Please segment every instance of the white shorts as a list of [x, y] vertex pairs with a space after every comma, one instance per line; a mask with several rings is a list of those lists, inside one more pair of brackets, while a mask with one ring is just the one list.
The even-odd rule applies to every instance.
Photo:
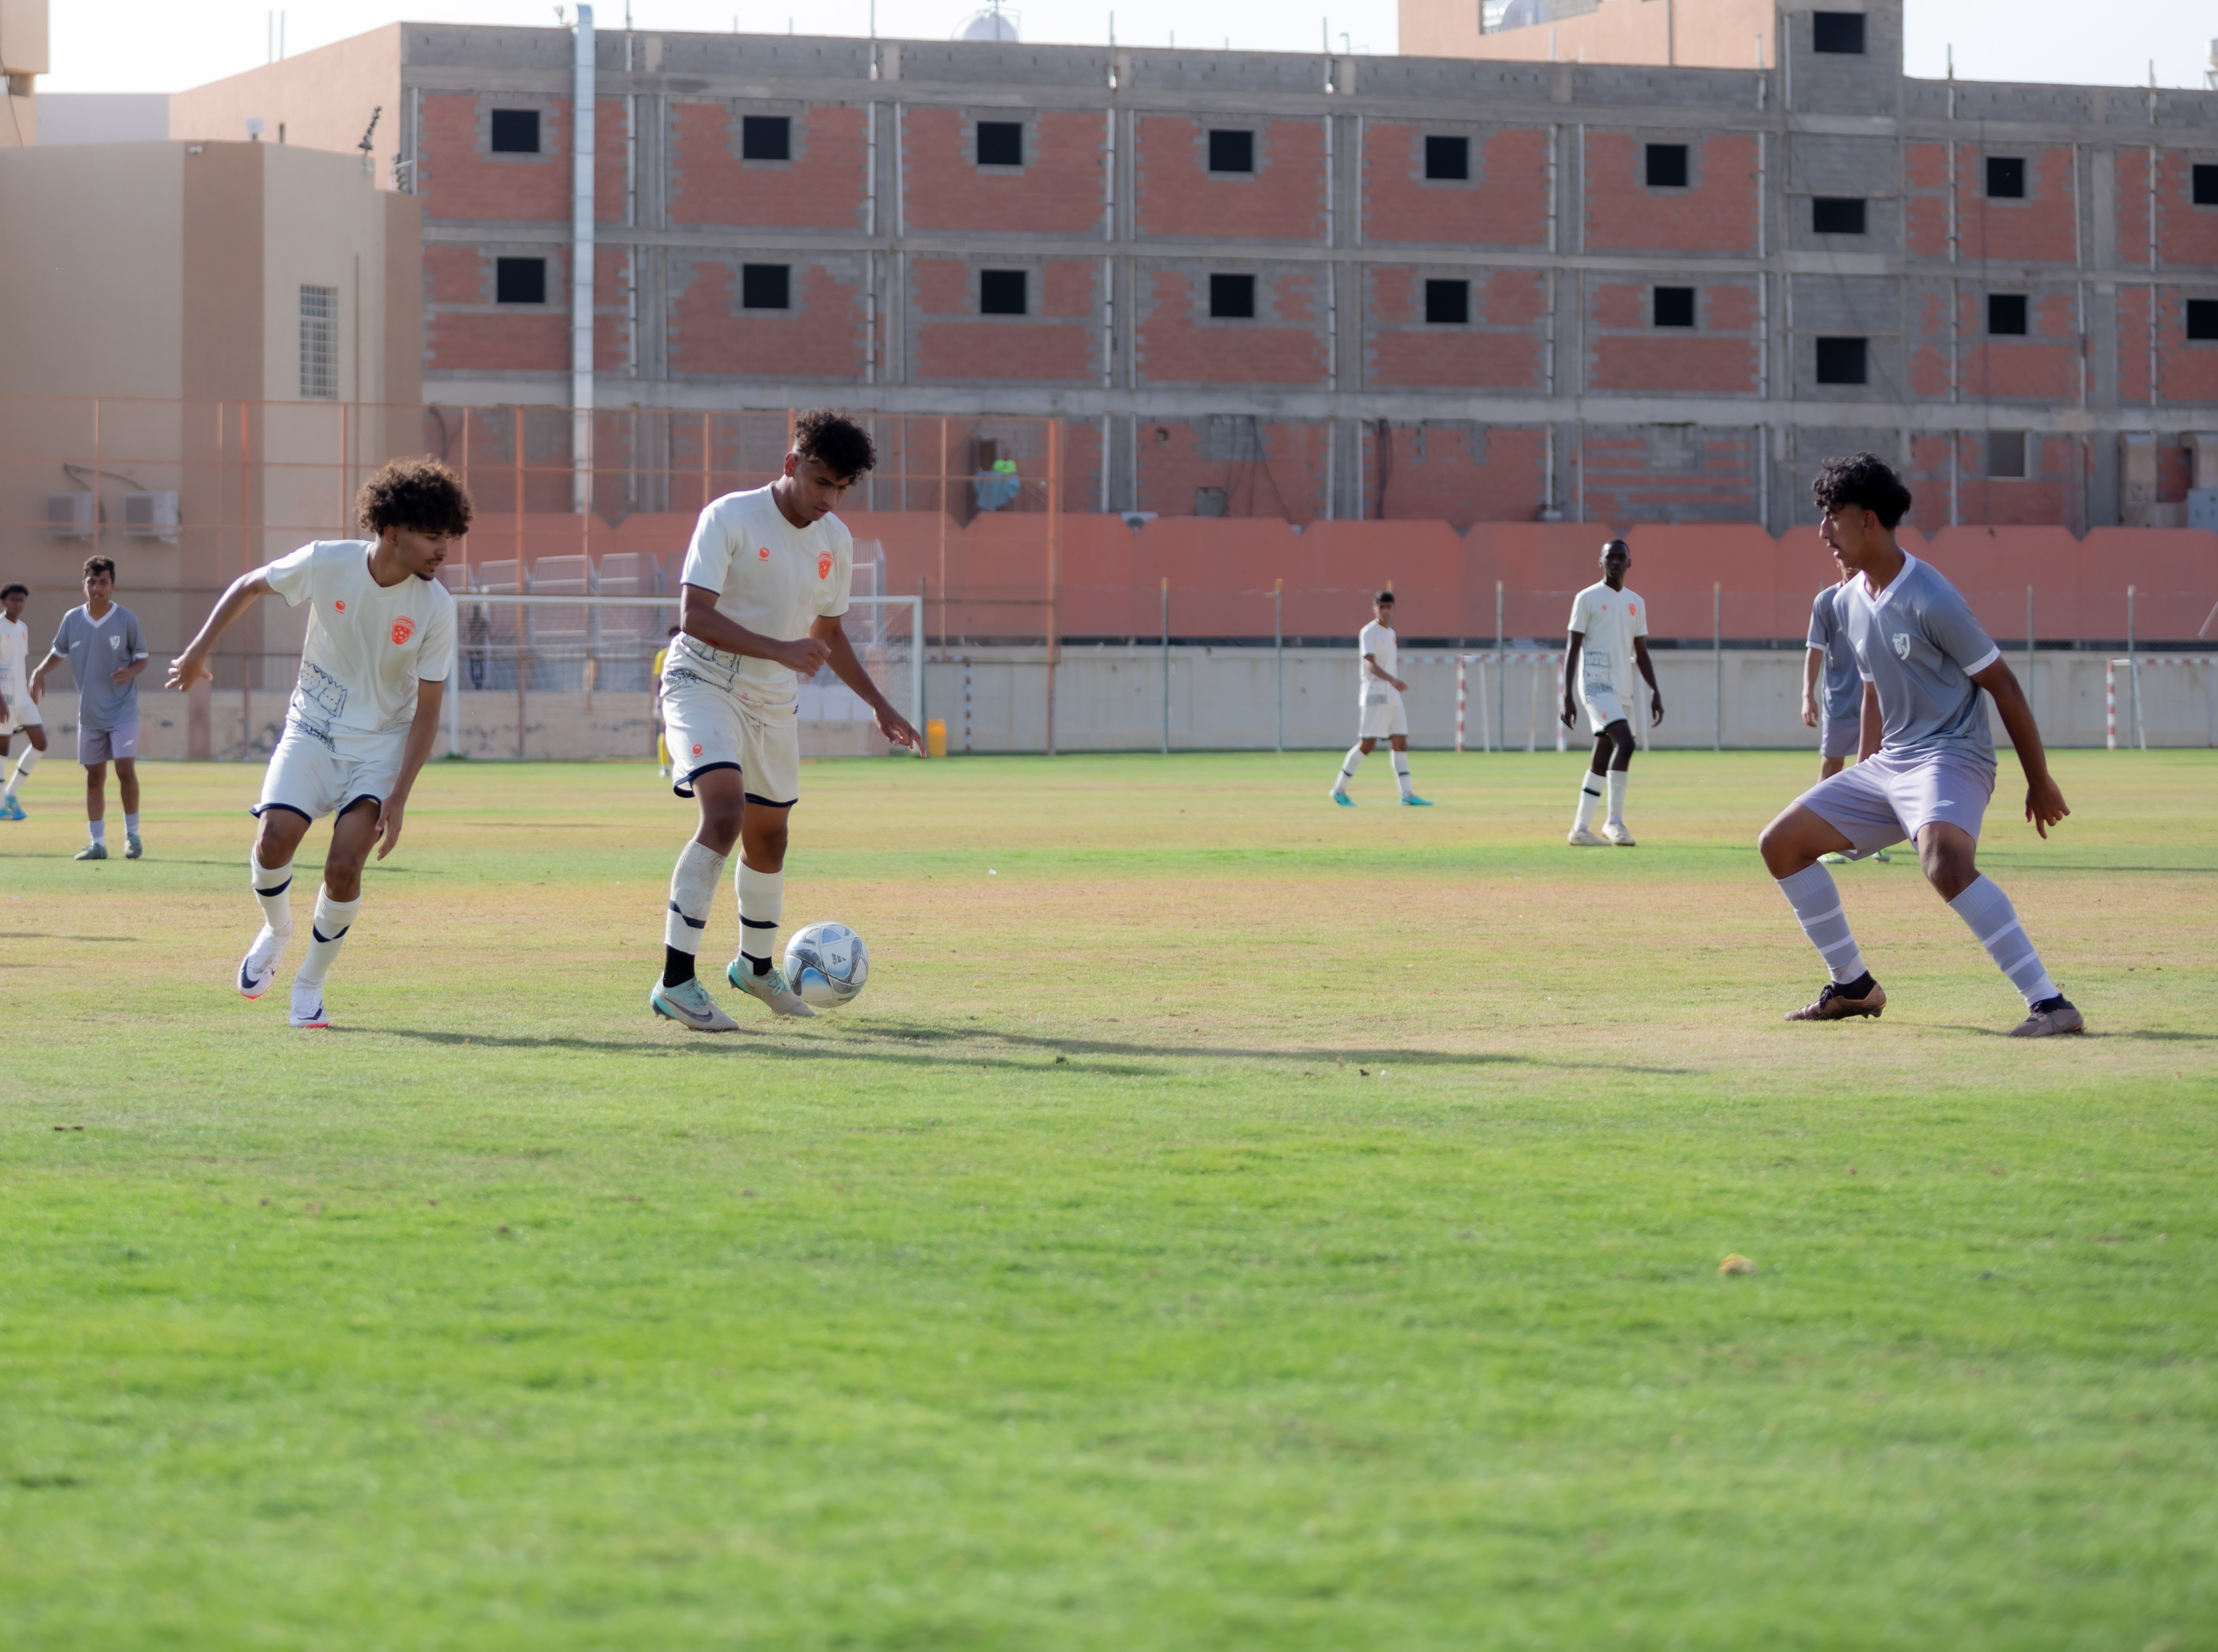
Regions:
[[1630, 723], [1628, 715], [1614, 688], [1608, 684], [1583, 683], [1578, 687], [1578, 697], [1591, 723], [1591, 732], [1597, 736], [1613, 721], [1623, 720]]
[[43, 727], [43, 720], [37, 703], [26, 694], [20, 695], [10, 693], [6, 696], [8, 709], [6, 719], [0, 721], [0, 739], [36, 727]]
[[305, 725], [290, 719], [269, 764], [259, 801], [250, 812], [257, 816], [272, 808], [286, 809], [312, 821], [344, 810], [366, 797], [381, 803], [389, 796], [400, 772], [408, 731], [406, 727], [381, 732], [326, 731]]
[[1820, 726], [1821, 743], [1820, 756], [1826, 758], [1856, 757], [1859, 748], [1861, 737], [1861, 715], [1842, 720], [1821, 715]]
[[1408, 736], [1409, 729], [1405, 708], [1401, 693], [1381, 683], [1366, 693], [1360, 705], [1359, 739], [1375, 739]]
[[738, 672], [739, 656], [697, 647], [673, 651], [666, 669], [662, 702], [666, 742], [672, 755], [673, 790], [678, 796], [691, 797], [696, 776], [727, 767], [741, 772], [746, 801], [773, 807], [789, 807], [798, 799], [797, 696], [790, 689], [781, 696], [740, 680]]
[[1976, 843], [1994, 784], [1995, 767], [1967, 754], [1948, 752], [1893, 757], [1883, 752], [1822, 781], [1797, 801], [1840, 832], [1862, 855], [1914, 837], [1927, 824], [1941, 820], [1963, 829]]

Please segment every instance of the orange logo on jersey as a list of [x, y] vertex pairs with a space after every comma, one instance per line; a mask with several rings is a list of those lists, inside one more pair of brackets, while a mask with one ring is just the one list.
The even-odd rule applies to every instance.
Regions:
[[699, 744], [695, 744], [691, 748], [691, 754], [697, 756], [703, 754], [703, 746]]
[[345, 609], [346, 605], [344, 600], [339, 600], [335, 603], [336, 610], [343, 613]]
[[767, 546], [759, 549], [758, 554], [759, 560], [768, 560], [771, 553]]
[[392, 628], [392, 640], [395, 646], [404, 645], [415, 632], [412, 619], [404, 616], [394, 622]]
[[833, 554], [827, 551], [821, 552], [817, 562], [817, 568], [820, 579], [827, 579], [833, 566]]
[[1638, 611], [1638, 603], [1630, 603], [1627, 609], [1629, 616], [1637, 616]]

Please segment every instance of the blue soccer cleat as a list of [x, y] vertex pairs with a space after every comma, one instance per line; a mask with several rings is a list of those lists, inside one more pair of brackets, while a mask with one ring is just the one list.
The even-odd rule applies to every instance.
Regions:
[[1413, 794], [1400, 800], [1404, 807], [1433, 807], [1431, 801]]
[[1341, 807], [1354, 807], [1354, 800], [1340, 790], [1335, 789], [1329, 795], [1331, 801]]

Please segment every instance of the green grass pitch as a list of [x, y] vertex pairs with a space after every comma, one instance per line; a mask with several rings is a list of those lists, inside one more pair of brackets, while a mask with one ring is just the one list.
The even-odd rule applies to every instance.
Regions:
[[[331, 1031], [289, 1033], [282, 988], [249, 1005], [228, 985], [254, 922], [244, 864], [258, 767], [148, 765], [146, 861], [78, 865], [76, 771], [52, 760], [0, 836], [0, 952], [9, 1008], [0, 1111], [0, 1644], [11, 1649], [1286, 1649], [1657, 1648], [2214, 1649], [2218, 1624], [2218, 757], [2063, 753], [2072, 820], [2046, 845], [2019, 820], [2010, 757], [1983, 854], [2095, 1036], [2010, 1043], [2018, 1002], [1906, 857], [1837, 872], [1891, 1005], [1880, 1023], [1787, 1026], [1821, 974], [1750, 845], [1816, 765], [1795, 754], [1644, 755], [1633, 773], [1633, 851], [1564, 848], [1578, 757], [1416, 755], [1432, 811], [1398, 810], [1379, 759], [1347, 812], [1326, 803], [1333, 754], [815, 764], [795, 820], [786, 918], [853, 922], [874, 950], [869, 992], [842, 1015], [780, 1027], [717, 983], [747, 1030], [712, 1041], [647, 1018], [670, 864], [691, 816], [643, 766], [434, 765], [331, 981]], [[728, 888], [703, 956], [733, 950]]]

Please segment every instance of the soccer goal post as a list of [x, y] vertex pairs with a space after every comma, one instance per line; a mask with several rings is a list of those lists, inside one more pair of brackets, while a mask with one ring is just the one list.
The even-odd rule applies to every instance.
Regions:
[[[679, 597], [455, 590], [458, 620], [456, 685], [446, 699], [449, 756], [462, 755], [467, 744], [526, 754], [534, 719], [568, 719], [561, 751], [542, 755], [630, 756], [652, 746], [632, 737], [649, 716], [654, 660], [678, 622]], [[923, 602], [921, 596], [852, 596], [844, 628], [870, 678], [903, 715], [921, 730], [924, 708]], [[884, 748], [862, 696], [826, 670], [797, 685], [797, 715], [803, 756], [866, 755]], [[597, 697], [632, 701], [628, 715], [615, 724], [594, 709]], [[480, 736], [466, 742], [464, 728], [474, 712]], [[486, 737], [490, 723], [501, 729], [497, 739]], [[541, 696], [567, 696], [571, 702], [549, 703]]]
[[2153, 728], [2159, 746], [2218, 746], [2218, 655], [2133, 655], [2109, 659], [2105, 671], [2106, 748], [2119, 750], [2122, 719], [2127, 747], [2148, 750]]

